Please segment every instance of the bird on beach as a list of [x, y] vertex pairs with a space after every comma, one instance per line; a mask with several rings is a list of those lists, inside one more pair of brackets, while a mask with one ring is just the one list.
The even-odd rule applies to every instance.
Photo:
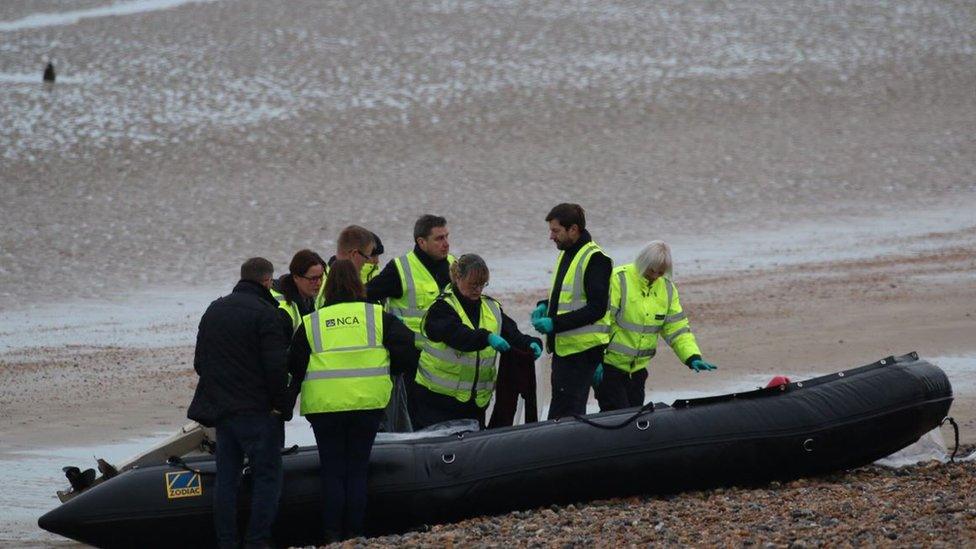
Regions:
[[54, 67], [53, 62], [49, 61], [46, 66], [43, 73], [43, 82], [52, 84], [55, 82], [56, 78], [55, 68]]

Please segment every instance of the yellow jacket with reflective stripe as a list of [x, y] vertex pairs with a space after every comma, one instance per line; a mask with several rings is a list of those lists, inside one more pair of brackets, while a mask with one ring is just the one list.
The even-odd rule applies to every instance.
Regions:
[[[557, 307], [557, 315], [569, 313], [585, 306], [587, 301], [584, 285], [584, 274], [587, 266], [594, 253], [602, 252], [601, 248], [591, 240], [579, 249], [565, 272], [562, 282]], [[563, 356], [578, 353], [594, 347], [607, 344], [610, 338], [610, 317], [609, 312], [594, 323], [570, 330], [556, 333], [554, 337], [556, 355]], [[553, 300], [551, 294], [556, 282], [556, 274], [565, 252], [559, 253], [550, 289], [549, 303]]]
[[[425, 337], [415, 381], [433, 392], [452, 397], [462, 402], [470, 401], [474, 391], [476, 404], [482, 408], [487, 406], [491, 398], [497, 377], [497, 353], [490, 345], [479, 351], [473, 352], [459, 352], [444, 343], [429, 341]], [[501, 332], [502, 320], [500, 305], [493, 299], [482, 295], [479, 316], [479, 327], [497, 335]], [[456, 312], [465, 326], [475, 329], [473, 324], [449, 286], [437, 299], [446, 301]]]
[[689, 325], [689, 321], [682, 310], [677, 290], [672, 281], [664, 275], [650, 284], [632, 263], [614, 269], [611, 276], [609, 307], [612, 328], [610, 342], [605, 352], [604, 362], [630, 374], [647, 367], [656, 351], [659, 333], [663, 337], [683, 363], [692, 355], [701, 354]]
[[390, 375], [390, 356], [383, 344], [383, 311], [379, 305], [361, 302], [350, 302], [327, 306], [304, 317], [303, 322], [311, 351], [307, 371], [301, 387], [301, 414], [385, 408], [390, 399], [393, 384]]
[[360, 274], [361, 280], [364, 285], [366, 284], [380, 272], [379, 265], [367, 262], [363, 264]]
[[330, 268], [326, 265], [323, 272], [323, 280], [317, 295], [314, 302], [313, 307], [316, 310], [321, 309], [324, 305], [324, 290], [327, 277], [329, 273]]
[[302, 321], [302, 317], [299, 310], [298, 304], [293, 302], [289, 303], [284, 294], [272, 288], [270, 291], [272, 295], [278, 302], [278, 307], [286, 312], [291, 320], [292, 326], [292, 334], [297, 331]]
[[[410, 252], [393, 260], [399, 275], [403, 291], [401, 297], [391, 298], [387, 301], [387, 311], [399, 317], [418, 337], [416, 343], [417, 349], [423, 349], [423, 338], [421, 334], [421, 323], [425, 313], [442, 292], [432, 274], [428, 271], [414, 251]], [[450, 265], [455, 261], [454, 255], [448, 255], [447, 259]]]

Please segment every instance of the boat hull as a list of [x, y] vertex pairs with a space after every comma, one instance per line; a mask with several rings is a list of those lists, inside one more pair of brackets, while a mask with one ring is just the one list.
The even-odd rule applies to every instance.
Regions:
[[[438, 438], [376, 443], [371, 456], [367, 528], [371, 535], [398, 532], [423, 525], [455, 521], [466, 517], [604, 498], [793, 479], [862, 466], [901, 449], [940, 424], [952, 402], [952, 388], [943, 371], [912, 354], [827, 376], [770, 389], [674, 403], [634, 417], [636, 409], [586, 416], [604, 428], [623, 423], [619, 429], [601, 428], [573, 418]], [[39, 519], [41, 528], [81, 541], [102, 547], [159, 546], [212, 546], [215, 541], [212, 522], [213, 458], [186, 459], [186, 466], [200, 473], [164, 464], [130, 470], [73, 498]], [[312, 446], [283, 457], [285, 480], [274, 537], [281, 545], [310, 545], [320, 540], [318, 454]], [[239, 508], [247, 508], [246, 494]]]

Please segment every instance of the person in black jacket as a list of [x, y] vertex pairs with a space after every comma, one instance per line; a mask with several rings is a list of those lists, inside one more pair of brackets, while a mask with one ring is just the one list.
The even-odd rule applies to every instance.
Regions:
[[[540, 301], [532, 315], [533, 326], [541, 333], [546, 335], [546, 347], [553, 354], [551, 379], [552, 393], [548, 419], [584, 414], [594, 373], [600, 363], [609, 338], [610, 323], [600, 324], [607, 312], [612, 261], [593, 241], [585, 226], [585, 212], [578, 204], [563, 203], [554, 207], [546, 217], [550, 230], [550, 238], [561, 252], [548, 301]], [[577, 269], [583, 269], [582, 288], [576, 272], [567, 273], [579, 254]], [[572, 341], [581, 331], [592, 334], [587, 342]], [[581, 303], [560, 303], [560, 295], [581, 299]], [[562, 286], [570, 277], [574, 281], [571, 288]], [[588, 255], [589, 262], [583, 263], [584, 255]]]
[[265, 258], [251, 258], [241, 266], [241, 279], [230, 294], [211, 303], [200, 321], [193, 365], [200, 379], [187, 414], [189, 418], [207, 426], [216, 426], [217, 441], [214, 516], [218, 546], [237, 547], [237, 494], [244, 457], [247, 456], [253, 480], [250, 516], [246, 536], [247, 547], [270, 546], [272, 524], [275, 518], [282, 484], [281, 457], [281, 422], [290, 418], [292, 409], [287, 390], [287, 341], [283, 334], [275, 300], [269, 290], [273, 273], [273, 265]]
[[[528, 351], [536, 358], [542, 355], [541, 340], [521, 333], [515, 321], [508, 317], [493, 298], [481, 295], [483, 288], [487, 286], [489, 275], [488, 267], [479, 255], [465, 253], [450, 266], [452, 282], [429, 308], [422, 325], [423, 334], [432, 342], [445, 344], [451, 351], [450, 355], [458, 356], [462, 353], [475, 353], [491, 347], [497, 352], [507, 352], [513, 347]], [[443, 372], [425, 372], [425, 365], [433, 354], [425, 347], [421, 354], [420, 363], [416, 377], [416, 406], [413, 417], [415, 428], [422, 428], [445, 421], [457, 419], [476, 419], [483, 429], [485, 425], [485, 411], [489, 402], [478, 403], [475, 387], [465, 391], [462, 382], [451, 388], [443, 386]], [[483, 304], [487, 299], [489, 311], [494, 307], [500, 317], [500, 330], [495, 334], [484, 328], [487, 322], [483, 317]], [[493, 386], [497, 373], [497, 364], [479, 365], [475, 380], [480, 383], [488, 382]], [[462, 319], [455, 305], [459, 305], [466, 318]]]

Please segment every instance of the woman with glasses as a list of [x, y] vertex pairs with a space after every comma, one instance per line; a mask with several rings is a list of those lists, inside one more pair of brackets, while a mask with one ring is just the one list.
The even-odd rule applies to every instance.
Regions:
[[383, 412], [390, 399], [392, 387], [391, 371], [401, 371], [404, 361], [410, 362], [415, 351], [413, 332], [394, 316], [383, 311], [381, 306], [365, 301], [365, 289], [360, 278], [360, 267], [349, 260], [339, 259], [332, 264], [325, 284], [323, 307], [305, 316], [302, 327], [292, 339], [288, 371], [293, 377], [292, 387], [300, 387], [301, 402], [300, 412], [311, 424], [319, 451], [324, 539], [328, 543], [363, 535], [367, 497], [367, 472], [371, 450]]
[[493, 393], [497, 376], [498, 354], [507, 351], [512, 347], [531, 351], [537, 359], [542, 353], [541, 341], [535, 338], [522, 334], [513, 320], [503, 313], [498, 302], [482, 293], [489, 280], [489, 271], [483, 259], [476, 254], [464, 254], [450, 266], [451, 284], [447, 286], [427, 312], [421, 324], [422, 333], [427, 339], [421, 352], [417, 374], [416, 408], [412, 419], [415, 428], [420, 429], [440, 422], [457, 419], [476, 419], [483, 428], [485, 424], [485, 412]]
[[303, 316], [313, 311], [315, 307], [315, 299], [322, 285], [326, 264], [318, 254], [307, 249], [302, 249], [294, 255], [289, 265], [289, 272], [272, 283], [271, 293], [279, 301], [279, 311], [287, 338], [291, 338], [294, 333], [299, 328]]

